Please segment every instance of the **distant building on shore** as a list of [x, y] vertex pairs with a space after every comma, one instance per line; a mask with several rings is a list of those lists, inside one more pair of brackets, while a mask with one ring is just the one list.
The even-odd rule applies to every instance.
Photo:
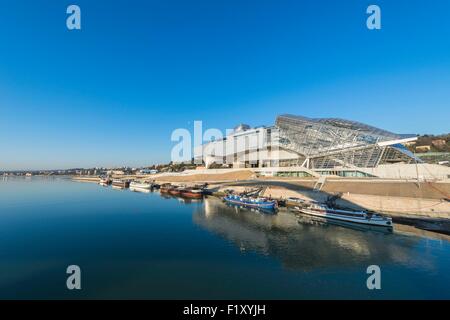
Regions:
[[158, 170], [154, 169], [143, 169], [139, 170], [139, 173], [142, 174], [157, 174], [158, 172]]
[[444, 147], [446, 144], [446, 140], [444, 139], [437, 139], [432, 141], [432, 145], [438, 148]]
[[416, 152], [421, 153], [427, 152], [431, 150], [431, 146], [429, 145], [424, 145], [420, 146], [416, 146]]
[[125, 172], [122, 170], [108, 170], [107, 173], [109, 175], [125, 175]]

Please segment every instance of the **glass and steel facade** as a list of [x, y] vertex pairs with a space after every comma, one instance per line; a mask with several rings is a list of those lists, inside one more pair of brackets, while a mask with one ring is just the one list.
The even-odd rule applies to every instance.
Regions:
[[298, 154], [300, 159], [306, 159], [305, 166], [311, 169], [332, 169], [337, 167], [352, 168], [372, 168], [381, 164], [404, 163], [408, 164], [422, 161], [417, 158], [405, 147], [400, 142], [415, 139], [414, 135], [400, 135], [361, 123], [342, 119], [330, 118], [314, 119], [291, 115], [279, 115], [276, 121], [276, 126], [279, 131], [279, 147], [294, 151]]
[[288, 115], [279, 115], [274, 126], [253, 128], [245, 125], [240, 125], [229, 135], [223, 139], [209, 143], [203, 146], [203, 159], [206, 164], [215, 162], [228, 165], [236, 168], [295, 167], [324, 172], [338, 168], [347, 170], [345, 174], [354, 175], [358, 168], [374, 168], [383, 164], [403, 163], [408, 164], [422, 162], [404, 147], [403, 143], [417, 139], [415, 136], [397, 134], [361, 123], [342, 119], [330, 118], [313, 119], [300, 116]]

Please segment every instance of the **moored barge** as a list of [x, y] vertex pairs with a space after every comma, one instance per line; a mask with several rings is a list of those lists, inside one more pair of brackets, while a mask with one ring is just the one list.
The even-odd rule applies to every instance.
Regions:
[[389, 217], [385, 217], [377, 213], [371, 213], [364, 211], [344, 210], [331, 208], [327, 206], [322, 204], [313, 203], [306, 207], [296, 207], [296, 210], [307, 215], [336, 220], [355, 223], [369, 225], [388, 227], [392, 228], [392, 219]]
[[193, 188], [191, 189], [187, 189], [181, 190], [181, 196], [184, 197], [197, 199], [201, 199], [203, 196], [203, 192], [201, 189], [197, 189]]
[[168, 193], [172, 195], [180, 195], [182, 190], [184, 189], [178, 187], [174, 187], [174, 188], [169, 189]]
[[225, 202], [233, 204], [251, 208], [254, 208], [266, 210], [276, 210], [278, 206], [276, 200], [269, 200], [265, 198], [253, 198], [235, 195], [228, 195], [223, 198]]
[[113, 180], [112, 181], [112, 185], [116, 187], [123, 188], [128, 188], [130, 186], [130, 182], [126, 180], [115, 179]]

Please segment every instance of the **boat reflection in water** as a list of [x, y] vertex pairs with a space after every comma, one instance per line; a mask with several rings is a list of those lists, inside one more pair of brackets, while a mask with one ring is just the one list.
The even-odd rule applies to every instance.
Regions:
[[343, 227], [361, 231], [368, 231], [379, 232], [389, 234], [393, 232], [393, 228], [387, 228], [383, 226], [377, 226], [360, 224], [330, 219], [319, 217], [315, 217], [302, 214], [298, 214], [298, 223], [308, 225], [316, 225], [324, 227], [330, 225]]
[[256, 208], [247, 207], [240, 205], [226, 202], [225, 204], [226, 206], [231, 208], [238, 209], [245, 211], [249, 211], [257, 213], [268, 214], [270, 215], [277, 214], [277, 211], [273, 210], [274, 209]]
[[192, 204], [198, 204], [203, 202], [203, 198], [198, 199], [194, 198], [187, 198], [175, 195], [172, 195], [168, 193], [160, 193], [160, 197], [165, 199], [176, 200], [183, 204], [187, 204], [185, 205]]
[[146, 193], [150, 193], [152, 192], [151, 189], [144, 188], [132, 187], [130, 185], [130, 191], [135, 192]]
[[181, 203], [184, 204], [195, 204], [202, 203], [203, 201], [203, 199], [188, 198], [178, 197], [172, 197], [176, 199]]
[[269, 215], [237, 207], [230, 207], [223, 204], [220, 200], [211, 197], [204, 199], [204, 208], [197, 209], [193, 216], [194, 223], [209, 231], [222, 237], [238, 247], [242, 251], [252, 251], [265, 255], [269, 255], [281, 261], [286, 269], [306, 271], [317, 268], [356, 267], [365, 268], [375, 261], [379, 264], [395, 264], [418, 265], [427, 268], [433, 263], [419, 257], [415, 247], [421, 239], [417, 237], [411, 237], [381, 229], [374, 229], [370, 227], [351, 227], [331, 224], [325, 220], [321, 221], [309, 219], [295, 214], [286, 210], [280, 210], [277, 215]]

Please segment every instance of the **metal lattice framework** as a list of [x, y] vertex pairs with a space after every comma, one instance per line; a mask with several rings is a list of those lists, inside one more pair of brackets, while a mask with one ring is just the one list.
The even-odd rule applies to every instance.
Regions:
[[420, 161], [401, 144], [390, 144], [386, 142], [407, 138], [412, 136], [400, 135], [358, 122], [335, 118], [313, 119], [291, 115], [279, 115], [276, 121], [276, 126], [279, 130], [279, 146], [294, 151], [308, 159], [308, 167], [312, 169], [321, 168], [348, 167], [374, 167], [379, 164], [400, 162], [411, 163]]

